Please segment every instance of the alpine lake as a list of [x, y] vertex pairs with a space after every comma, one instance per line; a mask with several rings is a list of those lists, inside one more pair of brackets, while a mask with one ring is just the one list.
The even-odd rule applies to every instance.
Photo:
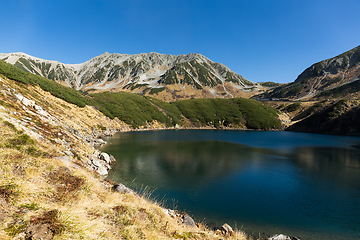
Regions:
[[337, 136], [279, 131], [196, 130], [164, 130], [160, 131], [143, 131], [118, 133], [111, 137], [103, 139], [109, 143], [99, 149], [113, 155], [117, 160], [109, 172], [108, 179], [122, 183], [157, 200], [166, 207], [186, 212], [198, 222], [207, 223], [211, 226], [219, 226], [226, 223], [251, 235], [263, 237], [279, 233], [304, 239], [360, 239], [360, 137]]

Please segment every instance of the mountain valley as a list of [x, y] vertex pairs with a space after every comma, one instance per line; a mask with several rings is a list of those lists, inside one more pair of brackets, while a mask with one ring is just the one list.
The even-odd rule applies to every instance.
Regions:
[[[21, 53], [0, 54], [0, 96], [0, 171], [1, 175], [0, 190], [0, 237], [4, 239], [30, 239], [41, 233], [43, 237], [64, 239], [93, 238], [105, 237], [109, 239], [125, 238], [130, 235], [135, 238], [156, 238], [167, 239], [180, 238], [215, 239], [228, 236], [226, 231], [213, 232], [201, 226], [189, 227], [183, 223], [186, 215], [165, 209], [124, 187], [121, 193], [111, 191], [115, 184], [101, 179], [111, 167], [107, 155], [96, 150], [94, 146], [104, 144], [102, 137], [123, 131], [196, 128], [203, 129], [223, 129], [282, 130], [332, 134], [359, 135], [360, 102], [359, 95], [359, 47], [335, 57], [318, 63], [305, 70], [292, 84], [279, 84], [268, 82], [255, 84], [232, 72], [224, 65], [212, 62], [200, 54], [173, 56], [154, 53], [133, 56], [106, 53], [83, 64], [71, 65], [37, 59]], [[239, 230], [234, 232], [236, 239], [252, 239]]]

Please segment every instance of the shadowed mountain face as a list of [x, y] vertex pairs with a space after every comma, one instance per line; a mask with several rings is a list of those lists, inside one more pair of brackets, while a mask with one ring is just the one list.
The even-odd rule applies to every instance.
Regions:
[[314, 64], [301, 73], [293, 83], [278, 87], [264, 95], [265, 98], [280, 98], [304, 100], [321, 100], [331, 98], [340, 98], [338, 97], [357, 99], [357, 93], [360, 89], [359, 85], [360, 75], [360, 45], [358, 47], [332, 58]]
[[205, 98], [222, 97], [226, 98], [235, 97], [250, 97], [260, 92], [264, 87], [249, 81], [222, 64], [213, 62], [201, 54], [197, 54], [181, 55], [177, 56], [154, 53], [130, 55], [126, 54], [113, 54], [105, 53], [81, 64], [64, 64], [59, 62], [40, 59], [21, 53], [10, 53], [8, 54], [0, 54], [0, 58], [9, 63], [13, 64], [23, 70], [37, 74], [84, 92], [99, 92], [110, 91], [114, 92], [123, 91], [138, 93], [146, 95], [152, 95], [162, 100], [171, 101], [180, 99], [197, 98]]

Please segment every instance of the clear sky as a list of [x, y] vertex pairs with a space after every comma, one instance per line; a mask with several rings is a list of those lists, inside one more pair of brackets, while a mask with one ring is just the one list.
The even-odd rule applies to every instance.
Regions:
[[151, 0], [4, 0], [0, 0], [1, 25], [0, 53], [24, 52], [33, 56], [49, 60], [55, 60], [65, 63], [82, 63], [105, 52], [133, 54], [155, 52], [177, 55], [181, 54], [200, 53], [212, 60], [224, 64], [244, 77], [254, 82], [272, 81], [277, 82], [293, 82], [301, 72], [314, 63], [337, 55], [360, 45], [360, 0]]

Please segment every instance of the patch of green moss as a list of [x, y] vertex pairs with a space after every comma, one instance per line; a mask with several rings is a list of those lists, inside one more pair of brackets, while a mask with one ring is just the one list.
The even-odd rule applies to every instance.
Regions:
[[162, 88], [152, 88], [150, 92], [148, 93], [151, 94], [156, 94], [165, 90], [165, 87], [160, 87]]

